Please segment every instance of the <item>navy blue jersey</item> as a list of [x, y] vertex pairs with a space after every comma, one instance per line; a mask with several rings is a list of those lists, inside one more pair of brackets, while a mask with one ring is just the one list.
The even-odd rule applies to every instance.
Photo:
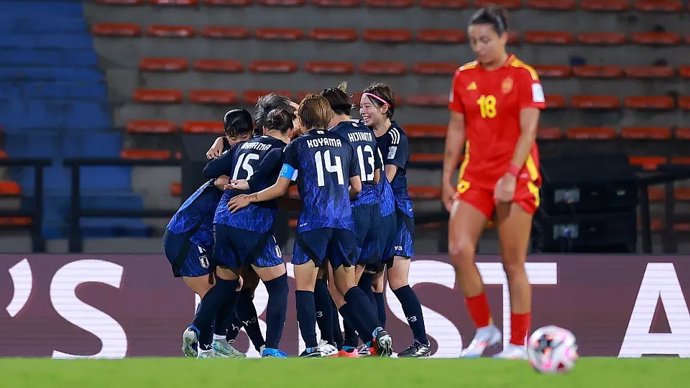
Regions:
[[272, 229], [274, 220], [277, 210], [276, 201], [268, 201], [249, 205], [233, 214], [226, 208], [231, 198], [239, 194], [245, 194], [257, 192], [269, 187], [275, 183], [279, 174], [283, 161], [283, 151], [286, 145], [283, 141], [269, 136], [259, 136], [235, 146], [225, 166], [219, 167], [217, 171], [226, 171], [232, 180], [247, 180], [249, 184], [249, 190], [245, 191], [229, 190], [225, 191], [219, 203], [215, 214], [214, 223], [250, 231], [263, 233]]
[[183, 234], [188, 232], [195, 228], [199, 229], [189, 238], [194, 244], [208, 250], [212, 250], [214, 241], [212, 226], [214, 213], [222, 194], [213, 184], [213, 179], [198, 188], [189, 198], [188, 197], [185, 201], [173, 216], [169, 222], [166, 229], [175, 234]]
[[378, 203], [378, 193], [376, 185], [374, 181], [374, 171], [382, 169], [382, 160], [377, 148], [377, 143], [373, 131], [358, 121], [342, 121], [330, 130], [349, 141], [355, 153], [360, 171], [360, 176], [362, 183], [362, 191], [354, 201], [352, 201], [352, 206]]
[[412, 202], [409, 196], [407, 183], [406, 170], [410, 155], [407, 136], [401, 128], [393, 121], [391, 126], [385, 134], [377, 138], [377, 143], [382, 155], [384, 165], [393, 165], [397, 166], [397, 170], [396, 174], [390, 183], [395, 199], [396, 208], [409, 216], [413, 216]]
[[384, 171], [382, 169], [381, 175], [382, 177], [377, 186], [377, 191], [381, 215], [385, 217], [394, 213], [396, 208], [395, 198], [390, 184], [387, 179]]
[[353, 224], [349, 194], [349, 178], [360, 175], [358, 163], [351, 145], [337, 134], [324, 130], [314, 129], [307, 134], [295, 139], [286, 147], [284, 165], [280, 175], [297, 182], [298, 190], [303, 202], [303, 209], [300, 215], [297, 232], [299, 233], [321, 228], [353, 229]]

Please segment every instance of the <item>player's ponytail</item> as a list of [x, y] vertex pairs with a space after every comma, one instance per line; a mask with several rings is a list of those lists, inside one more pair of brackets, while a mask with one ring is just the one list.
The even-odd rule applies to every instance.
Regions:
[[268, 115], [267, 120], [267, 124], [266, 128], [269, 130], [276, 130], [283, 134], [287, 133], [291, 129], [293, 128], [292, 114], [283, 109], [276, 109], [271, 111]]
[[347, 86], [347, 82], [343, 82], [335, 88], [331, 87], [323, 90], [320, 94], [322, 96], [327, 100], [332, 110], [338, 115], [345, 115], [350, 116], [352, 108], [352, 100], [350, 96], [346, 93]]
[[363, 95], [369, 99], [371, 103], [380, 108], [385, 105], [389, 106], [386, 114], [389, 119], [392, 119], [395, 109], [395, 98], [394, 94], [392, 90], [388, 85], [381, 83], [374, 83], [368, 87], [363, 91]]
[[469, 25], [482, 24], [490, 24], [498, 35], [502, 35], [508, 31], [508, 13], [506, 9], [494, 6], [489, 6], [478, 9], [470, 19]]

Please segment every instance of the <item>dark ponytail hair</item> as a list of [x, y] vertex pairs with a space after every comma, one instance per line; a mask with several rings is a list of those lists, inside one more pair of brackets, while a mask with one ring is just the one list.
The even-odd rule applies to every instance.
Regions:
[[293, 115], [286, 110], [282, 109], [275, 109], [270, 111], [266, 119], [266, 125], [265, 127], [269, 130], [277, 130], [284, 134], [293, 128]]
[[474, 13], [470, 19], [469, 25], [484, 24], [490, 24], [498, 35], [502, 35], [508, 31], [508, 12], [503, 8], [494, 6], [482, 7]]
[[326, 98], [330, 105], [332, 110], [338, 115], [346, 115], [350, 116], [352, 108], [352, 100], [350, 96], [346, 93], [347, 86], [347, 82], [343, 82], [337, 87], [331, 87], [323, 90], [320, 95]]

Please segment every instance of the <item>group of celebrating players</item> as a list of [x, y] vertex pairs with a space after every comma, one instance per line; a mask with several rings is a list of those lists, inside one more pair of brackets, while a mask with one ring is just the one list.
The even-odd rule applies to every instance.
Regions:
[[[405, 131], [392, 119], [397, 104], [391, 87], [377, 82], [364, 90], [358, 103], [361, 119], [350, 118], [353, 102], [343, 85], [306, 96], [298, 105], [282, 95], [269, 94], [258, 99], [253, 117], [246, 109], [232, 109], [224, 115], [225, 136], [212, 145], [203, 174], [209, 180], [184, 202], [167, 226], [163, 244], [175, 276], [180, 277], [201, 299], [193, 321], [182, 335], [183, 354], [200, 358], [244, 357], [232, 344], [242, 326], [262, 357], [284, 358], [279, 344], [285, 322], [289, 289], [285, 264], [273, 234], [280, 199], [295, 182], [302, 204], [291, 262], [294, 266], [297, 319], [305, 348], [300, 357], [356, 357], [364, 355], [392, 356], [392, 337], [385, 331], [384, 273], [405, 314], [414, 340], [398, 357], [425, 357], [432, 354], [420, 302], [407, 281], [413, 249], [414, 221], [406, 174], [410, 154]], [[500, 342], [501, 334], [492, 321], [481, 278], [474, 262], [474, 249], [487, 221], [495, 215], [511, 297], [511, 341], [498, 357], [525, 359], [524, 342], [530, 326], [530, 288], [524, 269], [532, 215], [538, 205], [539, 175], [535, 136], [539, 113], [545, 101], [535, 71], [505, 51], [507, 20], [505, 11], [490, 7], [478, 10], [471, 19], [468, 31], [477, 60], [460, 67], [454, 76], [449, 107], [451, 111], [444, 164], [443, 199], [449, 213], [449, 253], [456, 270], [456, 278], [478, 331], [473, 341], [461, 354], [466, 357], [480, 357], [486, 348]], [[260, 279], [268, 292], [265, 339], [260, 329], [252, 297]], [[451, 178], [459, 163], [463, 143], [466, 151], [457, 188]], [[340, 327], [338, 313], [344, 318], [344, 336]], [[317, 340], [316, 324], [321, 330], [321, 340]]]

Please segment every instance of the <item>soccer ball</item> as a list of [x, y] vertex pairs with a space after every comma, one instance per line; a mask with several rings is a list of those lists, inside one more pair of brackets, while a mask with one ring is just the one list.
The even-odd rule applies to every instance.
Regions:
[[578, 357], [576, 339], [572, 332], [566, 329], [556, 326], [551, 325], [537, 329], [530, 337], [527, 346], [528, 359], [533, 368], [539, 372], [544, 373], [566, 373], [573, 368]]

